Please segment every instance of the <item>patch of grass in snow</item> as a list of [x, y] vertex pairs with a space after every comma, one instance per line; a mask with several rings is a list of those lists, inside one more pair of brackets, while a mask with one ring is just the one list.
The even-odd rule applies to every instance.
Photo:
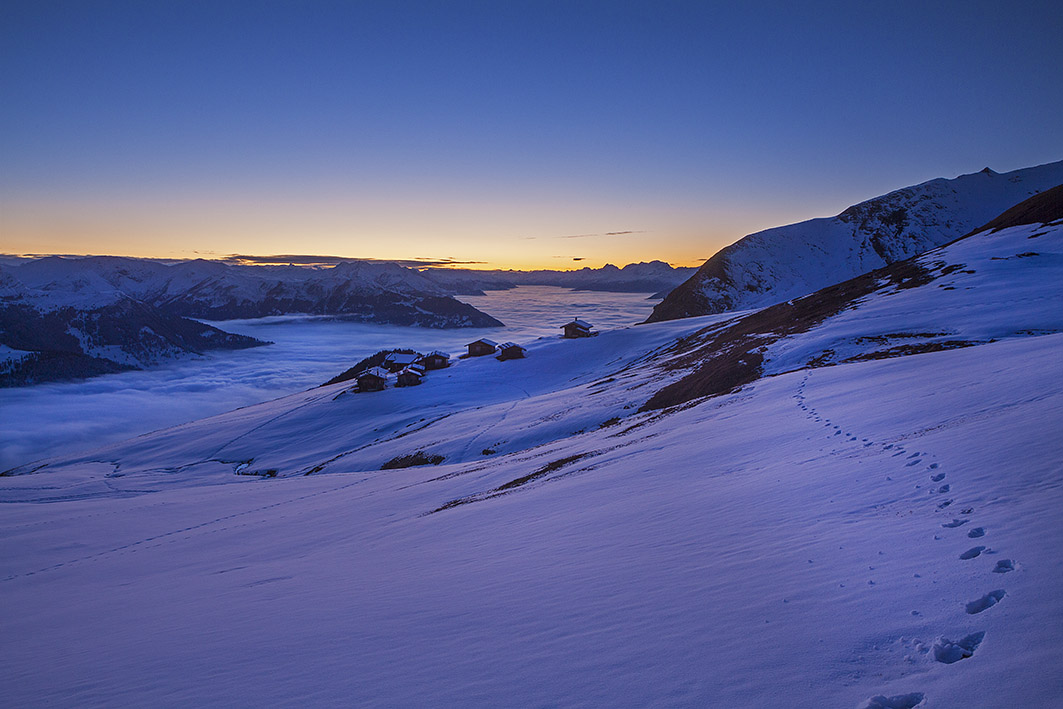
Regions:
[[381, 470], [399, 469], [403, 468], [426, 465], [437, 465], [441, 463], [445, 460], [444, 456], [437, 454], [427, 454], [423, 451], [417, 451], [417, 452], [393, 458], [382, 465]]
[[503, 484], [493, 491], [499, 492], [516, 488], [543, 476], [556, 471], [571, 463], [576, 461], [589, 455], [588, 453], [582, 453], [569, 456], [551, 462], [543, 466], [534, 472]]
[[862, 353], [846, 359], [845, 362], [854, 362], [885, 359], [969, 347], [985, 343], [977, 341], [956, 340], [939, 341], [914, 344], [900, 345], [882, 350]]
[[581, 459], [598, 454], [594, 452], [586, 452], [565, 457], [546, 464], [531, 473], [505, 483], [485, 493], [474, 494], [451, 500], [430, 513], [436, 513], [462, 505], [494, 498], [512, 491], [535, 480], [547, 475]]
[[697, 367], [693, 372], [659, 390], [641, 407], [640, 411], [659, 410], [701, 398], [729, 393], [760, 378], [763, 372], [763, 347], [788, 336], [805, 332], [833, 316], [855, 305], [858, 300], [882, 288], [913, 288], [930, 283], [938, 276], [915, 259], [908, 259], [820, 290], [807, 296], [765, 308], [740, 319], [714, 325], [680, 340], [672, 349], [677, 355], [665, 366], [671, 369]]

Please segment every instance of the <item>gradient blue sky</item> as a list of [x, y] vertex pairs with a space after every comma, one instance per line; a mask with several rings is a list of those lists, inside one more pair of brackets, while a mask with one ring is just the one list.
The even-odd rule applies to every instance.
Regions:
[[5, 0], [0, 11], [0, 251], [10, 253], [103, 253], [164, 257], [297, 253], [397, 259], [451, 259], [501, 267], [571, 267], [659, 259], [690, 266], [754, 230], [839, 212], [854, 202], [924, 180], [992, 167], [1000, 172], [1063, 158], [1063, 2], [720, 3], [708, 2], [419, 2], [33, 1]]

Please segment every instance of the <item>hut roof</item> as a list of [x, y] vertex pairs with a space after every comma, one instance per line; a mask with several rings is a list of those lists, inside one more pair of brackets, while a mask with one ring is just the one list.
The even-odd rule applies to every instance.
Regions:
[[581, 320], [575, 317], [572, 321], [559, 327], [566, 327], [570, 325], [574, 325], [582, 329], [590, 329], [593, 327], [591, 324]]
[[379, 367], [373, 367], [359, 374], [358, 377], [360, 379], [364, 377], [374, 377], [382, 379], [386, 379], [388, 374], [387, 370]]
[[527, 351], [523, 347], [515, 343], [511, 342], [507, 342], [500, 345], [499, 344], [499, 348], [503, 350], [516, 348]]
[[427, 354], [426, 357], [431, 357], [436, 356], [445, 358], [449, 360], [450, 354], [443, 352], [436, 350], [438, 351], [433, 351]]
[[415, 353], [400, 353], [392, 352], [386, 356], [385, 361], [405, 365], [411, 364], [420, 356]]
[[485, 338], [480, 339], [468, 344], [467, 347], [478, 343], [482, 343], [488, 346], [493, 347], [498, 347], [497, 343], [489, 339]]

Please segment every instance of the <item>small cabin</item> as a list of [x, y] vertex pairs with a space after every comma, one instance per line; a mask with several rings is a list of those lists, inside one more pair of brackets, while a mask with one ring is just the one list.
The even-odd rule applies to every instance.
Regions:
[[400, 387], [415, 386], [421, 384], [424, 372], [419, 367], [411, 366], [398, 373], [396, 379], [396, 386]]
[[597, 333], [592, 332], [592, 325], [577, 318], [561, 326], [564, 332], [562, 337], [570, 339], [585, 337], [590, 337]]
[[384, 365], [390, 373], [395, 373], [400, 371], [411, 365], [421, 357], [418, 353], [409, 353], [391, 352], [385, 358]]
[[378, 391], [383, 390], [386, 385], [386, 380], [388, 372], [384, 369], [378, 367], [374, 367], [365, 371], [358, 375], [357, 380], [358, 392]]
[[497, 343], [485, 338], [468, 344], [468, 352], [467, 356], [472, 357], [488, 355], [493, 354], [497, 348]]
[[499, 354], [497, 359], [501, 361], [524, 358], [526, 355], [526, 349], [512, 342], [507, 342], [499, 346]]
[[449, 354], [438, 351], [433, 351], [420, 359], [419, 362], [426, 370], [433, 370], [445, 368], [449, 366]]

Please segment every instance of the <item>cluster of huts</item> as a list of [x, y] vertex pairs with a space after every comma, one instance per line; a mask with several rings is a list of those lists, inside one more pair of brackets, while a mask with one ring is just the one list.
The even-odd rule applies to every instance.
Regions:
[[449, 367], [450, 359], [449, 354], [437, 351], [426, 354], [393, 352], [388, 354], [381, 366], [373, 367], [362, 372], [357, 377], [357, 391], [378, 391], [384, 389], [389, 375], [395, 375], [395, 385], [401, 387], [420, 385], [427, 371]]
[[[390, 375], [395, 375], [395, 386], [402, 387], [420, 385], [426, 371], [449, 367], [449, 354], [437, 351], [426, 354], [393, 352], [387, 355], [382, 366], [370, 368], [357, 376], [357, 388], [359, 392], [383, 390]], [[461, 357], [477, 357], [495, 354], [497, 359], [501, 361], [525, 358], [527, 349], [513, 342], [497, 343], [485, 337], [467, 344], [467, 353]], [[597, 334], [588, 323], [577, 318], [559, 327], [563, 330], [563, 338], [569, 339], [593, 336]]]

